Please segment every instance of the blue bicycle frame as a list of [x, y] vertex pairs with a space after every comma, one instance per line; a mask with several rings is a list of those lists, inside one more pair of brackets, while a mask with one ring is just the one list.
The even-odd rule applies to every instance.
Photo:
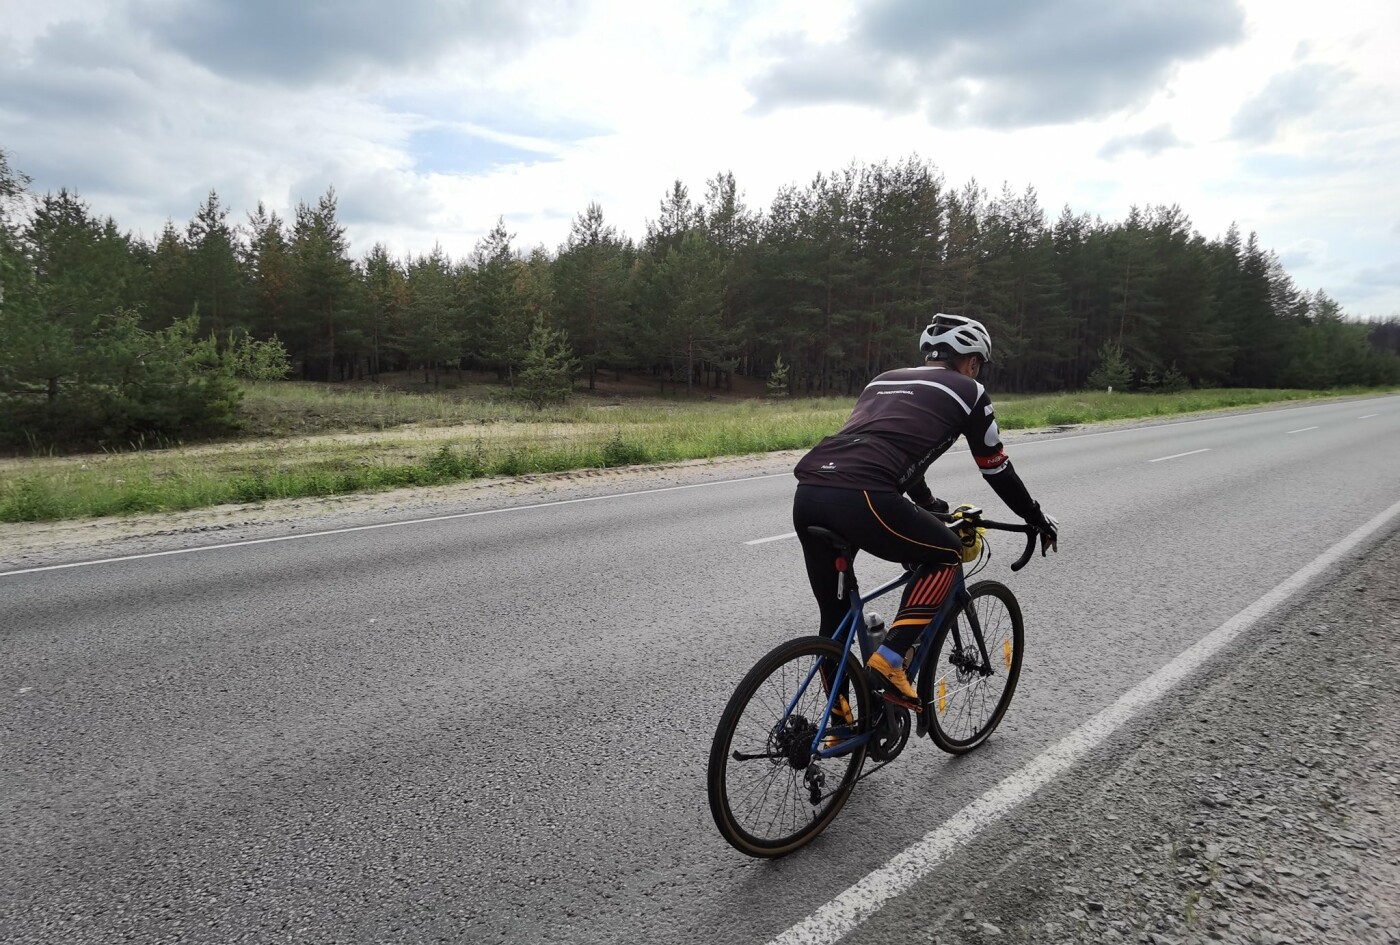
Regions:
[[[847, 753], [869, 742], [879, 731], [874, 728], [841, 741], [829, 747], [823, 746], [832, 711], [843, 688], [852, 651], [852, 634], [859, 642], [864, 663], [869, 661], [873, 650], [865, 623], [863, 609], [865, 604], [911, 582], [921, 572], [907, 569], [902, 575], [887, 582], [868, 595], [860, 597], [853, 573], [849, 594], [851, 606], [831, 639], [842, 644], [842, 658], [832, 678], [827, 701], [812, 744], [812, 752], [816, 757], [825, 758]], [[907, 675], [916, 681], [931, 648], [931, 637], [950, 615], [954, 608], [968, 599], [962, 565], [958, 563], [953, 585], [938, 612], [921, 633]], [[778, 724], [783, 727], [823, 665], [818, 662], [798, 689]]]

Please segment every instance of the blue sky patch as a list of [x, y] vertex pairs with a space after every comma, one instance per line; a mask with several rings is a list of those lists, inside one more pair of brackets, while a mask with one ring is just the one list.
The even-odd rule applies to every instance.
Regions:
[[1339, 173], [1348, 167], [1348, 162], [1332, 156], [1260, 152], [1245, 155], [1241, 161], [1241, 171], [1247, 179], [1267, 178], [1276, 180], [1326, 176]]
[[512, 164], [530, 164], [551, 160], [551, 155], [542, 151], [525, 148], [490, 139], [458, 127], [436, 126], [413, 132], [406, 147], [416, 170], [421, 173], [462, 174], [481, 173], [500, 166]]

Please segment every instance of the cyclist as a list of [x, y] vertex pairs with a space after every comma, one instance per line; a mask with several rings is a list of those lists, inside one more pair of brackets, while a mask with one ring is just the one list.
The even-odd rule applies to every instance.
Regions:
[[[984, 325], [968, 317], [939, 313], [919, 339], [926, 365], [885, 372], [871, 381], [860, 395], [846, 424], [834, 435], [825, 438], [801, 459], [794, 470], [798, 482], [793, 513], [809, 579], [820, 609], [820, 634], [832, 637], [849, 606], [837, 596], [834, 549], [806, 533], [809, 525], [828, 528], [882, 559], [920, 565], [920, 574], [905, 588], [897, 616], [866, 669], [887, 700], [918, 711], [918, 697], [905, 672], [906, 659], [917, 636], [935, 615], [949, 590], [963, 550], [960, 539], [932, 513], [947, 511], [947, 504], [935, 498], [923, 477], [927, 468], [962, 435], [988, 483], [1011, 510], [1038, 530], [1043, 554], [1057, 547], [1057, 521], [1043, 512], [1012, 467], [1001, 442], [992, 404], [977, 376], [991, 357], [991, 338]], [[844, 696], [836, 708], [846, 722], [851, 718]]]

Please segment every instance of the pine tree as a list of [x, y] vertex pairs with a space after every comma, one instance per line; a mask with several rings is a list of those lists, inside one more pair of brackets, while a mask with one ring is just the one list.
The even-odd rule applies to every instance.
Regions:
[[189, 281], [186, 274], [188, 265], [188, 247], [172, 221], [167, 220], [158, 240], [148, 253], [148, 296], [143, 315], [143, 326], [149, 330], [160, 330], [191, 314], [195, 304], [189, 290]]
[[216, 192], [211, 189], [205, 202], [187, 226], [185, 236], [186, 254], [184, 274], [188, 286], [187, 296], [199, 310], [203, 327], [219, 336], [234, 328], [246, 329], [246, 308], [243, 290], [244, 284], [238, 258], [242, 249], [237, 232], [227, 224], [228, 210], [223, 207]]
[[624, 341], [626, 279], [632, 249], [619, 238], [614, 227], [605, 224], [601, 207], [591, 202], [588, 209], [573, 220], [570, 235], [553, 264], [555, 297], [561, 323], [578, 345], [582, 368], [587, 377], [589, 390], [595, 389], [598, 371], [607, 363], [618, 363], [617, 354]]
[[722, 268], [721, 282], [723, 331], [731, 338], [740, 339], [741, 346], [723, 360], [714, 364], [715, 382], [728, 384], [733, 374], [752, 353], [749, 343], [751, 332], [754, 262], [757, 221], [744, 204], [731, 171], [708, 180], [705, 200], [698, 212], [699, 224], [717, 250]]
[[249, 320], [252, 333], [263, 338], [278, 337], [287, 330], [293, 298], [292, 260], [283, 222], [275, 212], [270, 212], [260, 200], [256, 209], [248, 215], [249, 239], [244, 251], [243, 268], [249, 291]]
[[74, 193], [62, 189], [58, 194], [45, 195], [39, 202], [22, 237], [30, 275], [23, 278], [27, 300], [24, 307], [38, 322], [32, 325], [33, 339], [24, 346], [28, 352], [23, 373], [32, 380], [42, 378], [49, 402], [57, 401], [63, 383], [93, 372], [103, 342], [119, 319], [123, 327], [128, 319], [127, 292], [131, 261], [129, 242], [118, 234], [110, 220], [106, 226], [92, 217], [86, 204]]
[[526, 316], [526, 303], [520, 278], [522, 265], [512, 246], [513, 234], [508, 233], [502, 217], [489, 234], [476, 245], [471, 258], [473, 269], [470, 285], [469, 322], [475, 334], [473, 345], [485, 362], [496, 370], [498, 378], [513, 385], [515, 373], [521, 363], [531, 326]]
[[772, 398], [786, 397], [788, 393], [788, 370], [780, 354], [778, 355], [766, 381], [766, 391], [768, 396]]
[[303, 363], [303, 374], [309, 379], [334, 380], [340, 378], [343, 367], [337, 334], [355, 326], [353, 265], [349, 258], [345, 229], [337, 220], [337, 202], [334, 189], [330, 187], [314, 207], [302, 201], [297, 208], [290, 248], [292, 298], [294, 302], [288, 329], [288, 347], [294, 358], [299, 355]]
[[569, 345], [567, 332], [549, 328], [542, 316], [536, 316], [523, 355], [517, 391], [519, 396], [538, 410], [549, 404], [565, 402], [572, 392], [573, 379], [580, 369], [580, 363], [573, 355]]
[[1091, 389], [1100, 390], [1106, 389], [1122, 391], [1126, 390], [1132, 378], [1132, 371], [1121, 347], [1109, 340], [1099, 348], [1099, 366], [1088, 376], [1088, 384]]
[[[7, 447], [43, 445], [100, 445], [152, 434], [167, 436], [228, 432], [236, 422], [238, 390], [221, 363], [213, 338], [199, 340], [197, 319], [191, 315], [156, 333], [141, 328], [139, 315], [127, 305], [135, 286], [144, 288], [129, 237], [120, 234], [113, 220], [97, 221], [77, 194], [65, 190], [41, 198], [23, 231], [18, 232], [0, 215], [0, 439]], [[16, 185], [0, 167], [0, 190], [13, 191]]]
[[718, 254], [702, 232], [695, 231], [687, 235], [653, 270], [644, 294], [645, 321], [642, 326], [643, 343], [654, 359], [669, 365], [672, 381], [684, 372], [687, 395], [693, 394], [697, 363], [720, 358], [732, 344], [723, 322], [721, 285], [722, 269]]
[[[386, 362], [396, 362], [403, 351], [410, 329], [406, 317], [410, 294], [405, 274], [396, 260], [392, 259], [383, 243], [376, 243], [364, 260], [361, 271], [370, 376], [377, 380]], [[449, 285], [449, 301], [458, 322], [451, 327], [460, 336], [460, 312]], [[449, 281], [456, 277], [449, 273]]]
[[696, 227], [700, 221], [699, 212], [689, 197], [689, 190], [677, 179], [660, 205], [660, 215], [656, 221], [647, 221], [645, 247], [647, 252], [658, 261], [664, 258], [671, 250], [678, 249], [686, 234]]
[[458, 361], [462, 347], [460, 312], [456, 311], [451, 264], [439, 245], [430, 254], [410, 261], [406, 281], [406, 296], [404, 346], [409, 358], [423, 369], [426, 384], [431, 369], [434, 385], [440, 382], [439, 370], [446, 364]]

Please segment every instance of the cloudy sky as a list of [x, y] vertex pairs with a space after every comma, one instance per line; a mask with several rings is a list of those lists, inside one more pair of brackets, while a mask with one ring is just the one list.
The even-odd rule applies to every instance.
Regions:
[[1233, 220], [1277, 252], [1301, 289], [1324, 289], [1356, 316], [1400, 315], [1400, 3], [1389, 0], [776, 0], [721, 2], [634, 0], [0, 0], [0, 146], [41, 192], [66, 185], [125, 228], [150, 237], [170, 218], [182, 227], [212, 187], [239, 219], [261, 199], [284, 216], [334, 185], [356, 255], [380, 240], [400, 255], [441, 246], [462, 257], [501, 216], [521, 247], [560, 245], [572, 219], [594, 200], [623, 232], [639, 238], [675, 179], [699, 196], [715, 173], [733, 171], [750, 207], [766, 208], [779, 187], [846, 165], [916, 155], [936, 162], [952, 187], [975, 178], [990, 189], [1035, 187], [1052, 219], [1063, 206], [1118, 221], [1133, 204], [1178, 203], [1206, 237], [1219, 237]]

